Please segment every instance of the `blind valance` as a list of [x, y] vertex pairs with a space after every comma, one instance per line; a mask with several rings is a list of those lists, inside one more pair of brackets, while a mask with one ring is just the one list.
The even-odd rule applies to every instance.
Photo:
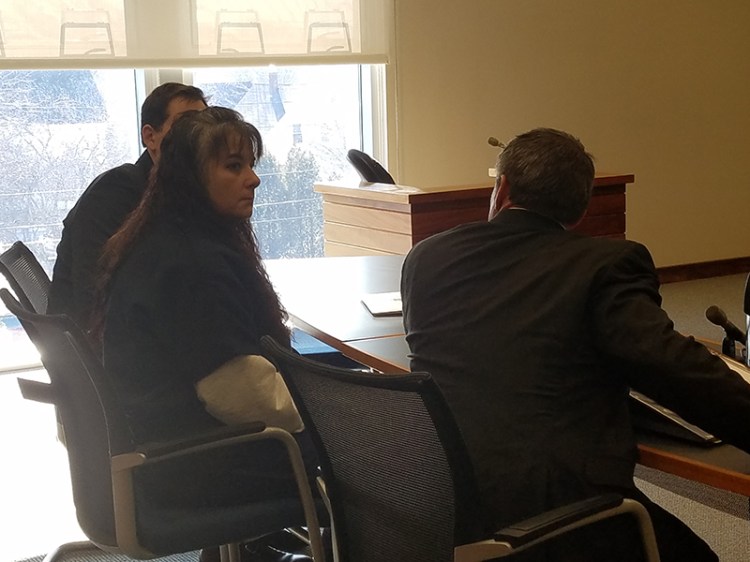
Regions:
[[104, 68], [195, 67], [237, 65], [334, 63], [388, 63], [392, 24], [393, 0], [1, 0], [0, 5], [0, 68]]

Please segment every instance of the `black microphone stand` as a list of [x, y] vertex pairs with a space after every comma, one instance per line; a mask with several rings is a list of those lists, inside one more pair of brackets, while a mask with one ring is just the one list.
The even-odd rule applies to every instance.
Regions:
[[736, 352], [736, 347], [734, 339], [727, 336], [725, 336], [722, 341], [722, 354], [736, 360], [737, 359]]

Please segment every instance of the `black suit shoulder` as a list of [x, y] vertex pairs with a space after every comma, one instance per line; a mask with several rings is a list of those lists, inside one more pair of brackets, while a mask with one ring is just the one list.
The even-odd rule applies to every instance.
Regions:
[[464, 224], [434, 235], [416, 244], [410, 251], [405, 259], [403, 271], [409, 275], [417, 270], [432, 272], [438, 267], [448, 273], [451, 269], [469, 267], [474, 269], [490, 261], [496, 261], [495, 256], [500, 253], [516, 256], [529, 256], [533, 259], [569, 262], [578, 271], [587, 270], [589, 275], [604, 278], [617, 272], [640, 271], [644, 277], [653, 277], [657, 289], [655, 267], [650, 252], [644, 245], [630, 240], [591, 237], [563, 229], [560, 225], [546, 218], [524, 211], [508, 211], [492, 220]]
[[94, 180], [84, 192], [63, 221], [62, 237], [57, 249], [57, 256], [50, 290], [49, 311], [53, 313], [67, 313], [83, 326], [87, 323], [92, 301], [98, 261], [105, 243], [122, 225], [128, 215], [137, 207], [145, 191], [152, 162], [146, 151], [135, 164], [124, 164], [103, 173]]
[[139, 167], [133, 164], [124, 164], [103, 173], [95, 179], [83, 193], [76, 204], [63, 222], [67, 226], [74, 226], [77, 221], [89, 221], [96, 217], [123, 218], [132, 211], [139, 202], [146, 188], [147, 177]]

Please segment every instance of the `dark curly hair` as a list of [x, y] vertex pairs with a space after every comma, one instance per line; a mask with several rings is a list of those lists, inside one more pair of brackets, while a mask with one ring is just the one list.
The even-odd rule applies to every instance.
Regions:
[[231, 147], [245, 149], [249, 147], [256, 164], [263, 155], [263, 143], [259, 131], [236, 111], [221, 107], [210, 107], [202, 111], [188, 111], [178, 117], [162, 141], [159, 161], [152, 170], [148, 186], [140, 204], [128, 217], [124, 224], [106, 243], [100, 260], [91, 332], [96, 342], [100, 342], [104, 331], [104, 318], [113, 276], [147, 226], [168, 216], [181, 218], [190, 223], [192, 228], [198, 228], [226, 240], [228, 244], [247, 256], [255, 274], [256, 286], [247, 289], [257, 291], [261, 323], [273, 337], [282, 342], [289, 342], [289, 331], [285, 324], [286, 315], [263, 266], [251, 221], [223, 216], [215, 211], [206, 189], [206, 173], [210, 164]]

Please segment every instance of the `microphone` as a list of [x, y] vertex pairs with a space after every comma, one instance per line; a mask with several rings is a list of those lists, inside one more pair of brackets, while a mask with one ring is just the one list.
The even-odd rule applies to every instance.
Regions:
[[727, 318], [726, 314], [722, 309], [715, 305], [711, 305], [705, 312], [707, 319], [712, 323], [723, 328], [726, 334], [727, 338], [742, 343], [743, 345], [747, 343], [747, 335]]
[[487, 140], [487, 141], [489, 145], [503, 149], [506, 148], [506, 145], [498, 140], [497, 138], [490, 136]]

